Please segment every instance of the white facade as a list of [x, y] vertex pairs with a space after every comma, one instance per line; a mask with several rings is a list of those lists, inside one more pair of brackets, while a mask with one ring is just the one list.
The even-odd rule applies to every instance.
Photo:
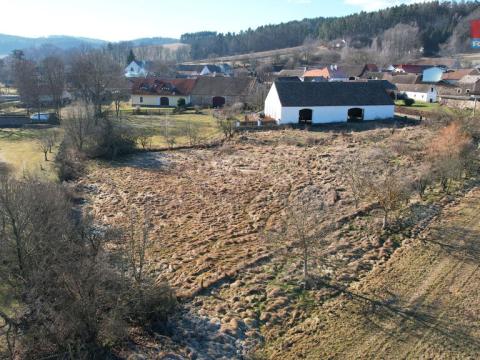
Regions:
[[[167, 106], [176, 107], [179, 99], [185, 99], [186, 104], [189, 104], [191, 101], [190, 96], [172, 96], [150, 95], [131, 95], [131, 102], [132, 106], [150, 106], [154, 107]], [[168, 98], [168, 105], [161, 105], [161, 98]]]
[[401, 93], [405, 95], [409, 98], [413, 99], [416, 101], [431, 103], [437, 102], [438, 93], [435, 87], [432, 87], [426, 92], [403, 91], [399, 93]]
[[130, 78], [145, 77], [148, 75], [148, 71], [147, 71], [136, 62], [132, 61], [125, 69], [124, 71], [125, 73], [125, 77]]
[[369, 105], [361, 106], [357, 105], [345, 106], [334, 106], [292, 107], [283, 107], [274, 84], [271, 89], [265, 101], [265, 106], [264, 110], [265, 116], [274, 119], [279, 125], [290, 124], [295, 124], [299, 123], [299, 115], [301, 110], [309, 109], [312, 110], [312, 124], [321, 124], [337, 122], [348, 122], [348, 113], [350, 109], [363, 109], [363, 120], [372, 120], [389, 119], [394, 117], [394, 105]]

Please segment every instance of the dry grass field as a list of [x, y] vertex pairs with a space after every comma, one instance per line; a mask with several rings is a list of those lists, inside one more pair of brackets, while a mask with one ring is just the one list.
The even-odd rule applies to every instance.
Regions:
[[57, 150], [57, 146], [52, 147], [52, 153], [48, 155], [49, 161], [44, 161], [44, 155], [39, 148], [38, 140], [47, 133], [53, 131], [58, 131], [58, 129], [52, 128], [14, 128], [12, 129], [0, 129], [0, 161], [6, 164], [15, 176], [19, 177], [24, 176], [33, 176], [44, 179], [53, 180], [57, 179], [53, 161]]
[[[139, 154], [112, 164], [101, 164], [76, 184], [86, 199], [86, 208], [105, 226], [122, 227], [129, 223], [132, 208], [149, 215], [152, 221], [147, 258], [148, 274], [160, 281], [169, 281], [184, 306], [170, 321], [168, 333], [171, 339], [139, 333], [134, 350], [152, 357], [172, 352], [193, 358], [206, 359], [233, 359], [253, 352], [260, 358], [352, 358], [418, 357], [422, 354], [434, 359], [448, 353], [454, 357], [467, 357], [478, 352], [479, 333], [474, 316], [478, 312], [474, 304], [468, 305], [478, 291], [475, 258], [476, 251], [474, 214], [480, 202], [475, 190], [456, 206], [450, 201], [462, 195], [467, 183], [446, 197], [433, 188], [424, 201], [414, 197], [400, 217], [395, 232], [381, 232], [381, 214], [370, 204], [364, 203], [356, 210], [343, 164], [346, 157], [377, 148], [394, 146], [398, 150], [396, 160], [415, 174], [423, 143], [433, 135], [427, 127], [406, 124], [374, 123], [370, 124], [326, 126], [318, 131], [287, 130], [240, 134], [235, 140], [216, 148]], [[317, 194], [326, 201], [325, 219], [337, 225], [328, 235], [313, 268], [322, 279], [313, 290], [304, 291], [301, 282], [301, 262], [293, 256], [286, 259], [279, 254], [282, 249], [290, 246], [287, 238], [281, 249], [267, 235], [282, 223], [290, 200], [298, 197], [305, 189]], [[112, 251], [123, 244], [112, 244]]]

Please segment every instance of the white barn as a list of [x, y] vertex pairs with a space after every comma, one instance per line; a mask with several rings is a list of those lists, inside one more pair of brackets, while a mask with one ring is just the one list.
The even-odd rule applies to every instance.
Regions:
[[407, 97], [421, 102], [432, 103], [437, 102], [438, 98], [438, 92], [436, 86], [429, 84], [397, 84], [398, 94], [402, 94]]
[[317, 124], [354, 121], [387, 119], [394, 118], [394, 102], [387, 92], [383, 84], [374, 82], [277, 82], [272, 85], [266, 99], [264, 112], [266, 117], [273, 119], [279, 124]]

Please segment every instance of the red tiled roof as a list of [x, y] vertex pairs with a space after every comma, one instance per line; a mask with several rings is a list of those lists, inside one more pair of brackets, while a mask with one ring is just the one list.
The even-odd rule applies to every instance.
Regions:
[[444, 73], [442, 76], [442, 80], [459, 80], [463, 77], [467, 75], [470, 75], [478, 73], [475, 69], [460, 69], [458, 70]]
[[404, 64], [400, 64], [402, 65], [397, 65], [394, 67], [401, 69], [407, 73], [418, 74], [424, 73], [423, 72], [424, 70], [433, 67], [430, 65], [424, 65]]
[[132, 94], [139, 95], [182, 95], [186, 96], [190, 95], [196, 83], [197, 79], [167, 79], [149, 78], [144, 79], [137, 79], [132, 85]]

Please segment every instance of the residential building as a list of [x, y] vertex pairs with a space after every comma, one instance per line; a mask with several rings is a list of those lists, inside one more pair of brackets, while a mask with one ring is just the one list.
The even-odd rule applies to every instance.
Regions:
[[148, 78], [146, 79], [137, 79], [132, 85], [131, 94], [131, 100], [132, 106], [172, 107], [177, 106], [179, 100], [184, 99], [186, 104], [191, 104], [191, 94], [196, 82], [196, 79], [176, 79], [166, 80], [154, 78]]
[[394, 118], [394, 103], [392, 99], [387, 93], [384, 86], [380, 83], [364, 81], [358, 82], [281, 82], [277, 81], [272, 86], [265, 101], [265, 116], [274, 120], [279, 124], [321, 124], [326, 123], [384, 119]]

